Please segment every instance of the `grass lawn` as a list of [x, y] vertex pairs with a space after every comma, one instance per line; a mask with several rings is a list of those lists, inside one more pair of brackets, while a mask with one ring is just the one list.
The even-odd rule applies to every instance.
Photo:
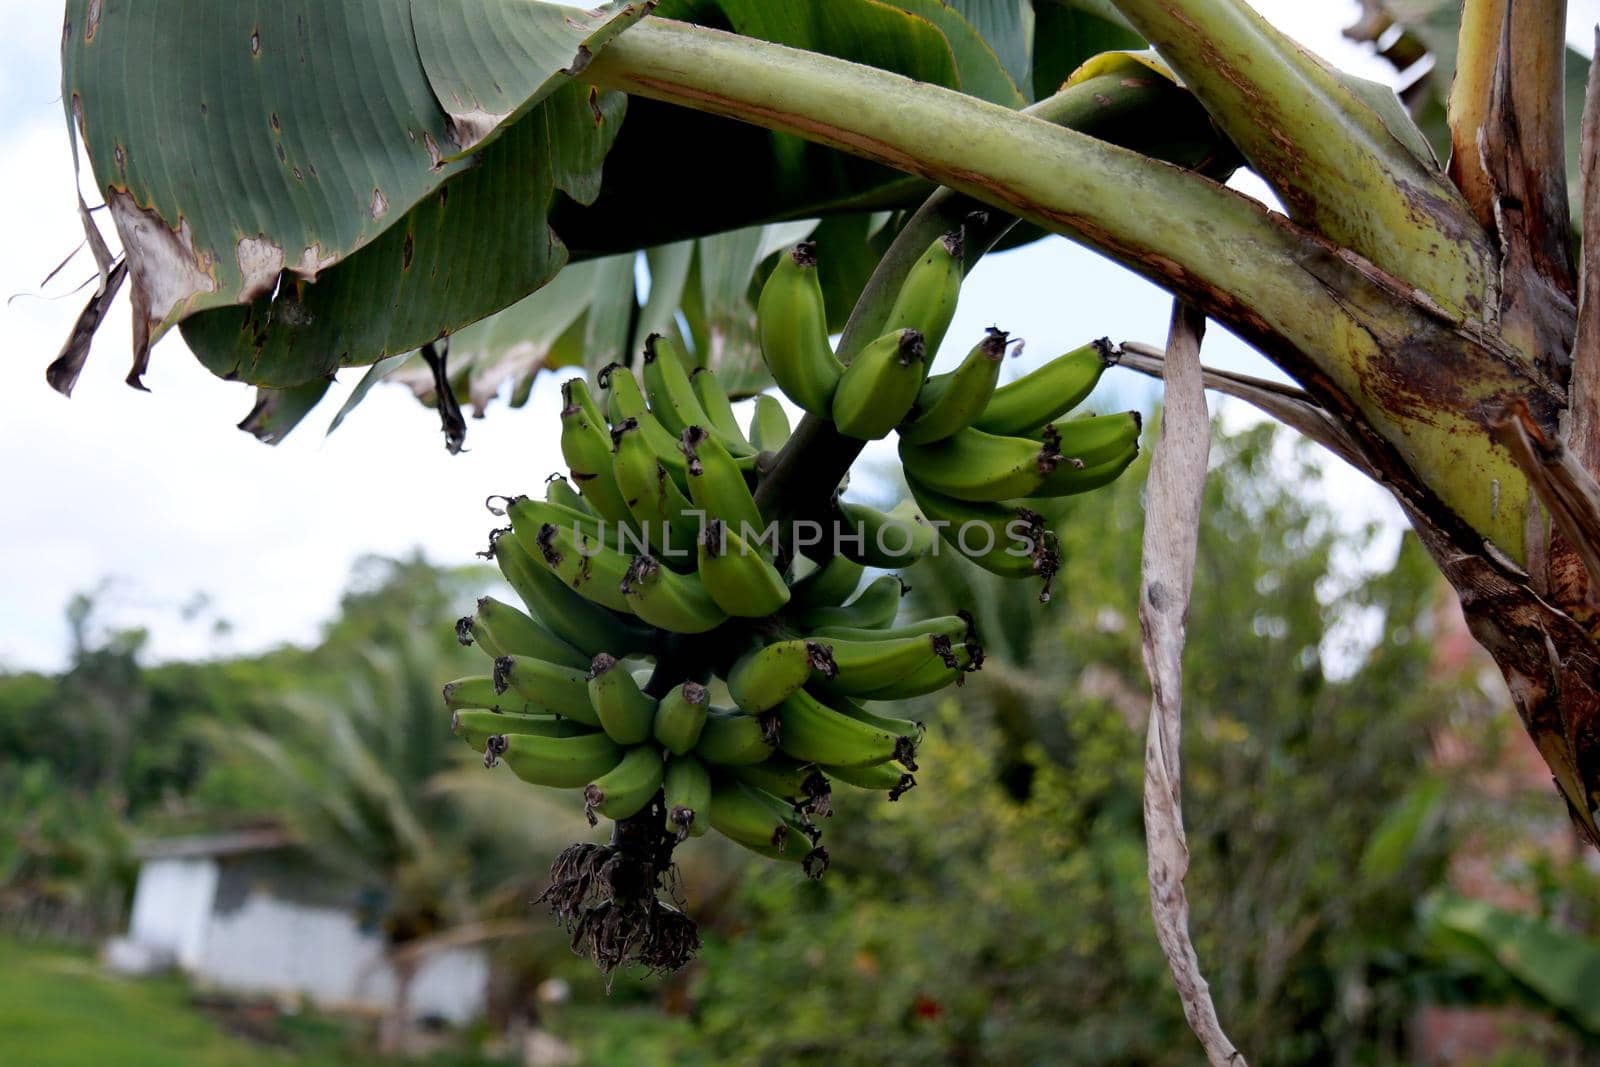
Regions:
[[[339, 1021], [307, 1014], [283, 1019], [275, 1028], [284, 1046], [257, 1043], [231, 1033], [194, 1005], [182, 978], [127, 979], [110, 975], [88, 954], [53, 947], [24, 945], [0, 936], [0, 1067], [345, 1067], [376, 1062], [374, 1055], [353, 1037], [351, 1028]], [[654, 1067], [690, 1062], [688, 1027], [680, 1020], [666, 1020], [651, 1009], [602, 1003], [568, 1008], [551, 1021], [554, 1032], [576, 1043], [586, 1065]], [[407, 1067], [491, 1067], [491, 1063], [466, 1053], [404, 1061]]]
[[176, 977], [134, 980], [111, 976], [87, 955], [0, 939], [0, 1063], [12, 1067], [279, 1067], [334, 1067], [342, 1060], [335, 1052], [310, 1058], [236, 1038], [190, 1005], [185, 984]]
[[[283, 1046], [256, 1043], [232, 1034], [193, 1005], [181, 978], [127, 979], [110, 975], [86, 954], [48, 947], [24, 945], [0, 937], [0, 1065], [7, 1067], [345, 1067], [363, 1059], [344, 1024], [307, 1016], [288, 1019], [278, 1028]], [[482, 1061], [457, 1058], [447, 1061], [451, 1067], [465, 1067]], [[426, 1067], [446, 1061], [420, 1061]]]

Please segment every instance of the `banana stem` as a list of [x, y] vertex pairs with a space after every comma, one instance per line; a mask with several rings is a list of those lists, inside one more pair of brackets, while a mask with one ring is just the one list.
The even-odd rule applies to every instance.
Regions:
[[[1201, 176], [1134, 151], [981, 100], [884, 71], [719, 31], [648, 16], [612, 41], [581, 75], [589, 82], [786, 132], [920, 175], [1095, 248], [1210, 315], [1280, 364], [1336, 416], [1367, 429], [1362, 440], [1388, 481], [1401, 486], [1444, 526], [1461, 533], [1468, 525], [1516, 560], [1522, 558], [1528, 481], [1488, 434], [1485, 413], [1515, 398], [1526, 399], [1542, 426], [1552, 426], [1561, 398], [1501, 341], [1470, 317], [1458, 318], [1409, 278], [1397, 278], [1344, 248]], [[1446, 247], [1440, 259], [1462, 258], [1443, 272], [1472, 271], [1469, 252]]]
[[[879, 335], [894, 299], [914, 264], [934, 239], [953, 230], [963, 230], [966, 273], [1018, 223], [1018, 218], [951, 189], [939, 188], [925, 201], [901, 229], [866, 283], [843, 329], [836, 354], [847, 365], [861, 348]], [[866, 444], [838, 433], [831, 422], [808, 414], [762, 477], [754, 497], [764, 512], [773, 501], [796, 501], [792, 516], [809, 517], [825, 513], [831, 496]], [[1025, 113], [1074, 129], [1097, 127], [1113, 114], [1121, 116], [1125, 110], [1111, 107], [1138, 91], [1147, 100], [1150, 86], [1130, 85], [1126, 77], [1108, 74], [1085, 80], [1030, 107]]]
[[[934, 191], [907, 221], [865, 285], [843, 329], [837, 355], [847, 364], [860, 349], [883, 332], [882, 325], [905, 278], [927, 246], [942, 234], [965, 225], [965, 270], [970, 273], [979, 258], [1001, 241], [1019, 221], [1017, 217], [945, 186]], [[1085, 79], [1025, 109], [1023, 113], [1069, 129], [1100, 136], [1113, 144], [1137, 137], [1149, 124], [1129, 120], [1155, 117], [1141, 114], [1163, 104], [1171, 115], [1173, 87], [1128, 78], [1122, 73], [1109, 73]], [[1196, 107], [1193, 123], [1209, 132], [1210, 127]], [[987, 217], [982, 222], [971, 219], [979, 211]], [[1219, 154], [1223, 153], [1220, 141], [1214, 147]]]

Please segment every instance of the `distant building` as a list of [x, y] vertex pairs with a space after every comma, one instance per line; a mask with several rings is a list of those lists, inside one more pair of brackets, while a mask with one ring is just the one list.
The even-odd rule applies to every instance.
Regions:
[[[205, 987], [225, 992], [306, 998], [323, 1009], [383, 1011], [391, 1004], [395, 979], [383, 959], [384, 942], [378, 931], [364, 928], [358, 915], [359, 891], [332, 881], [313, 868], [288, 834], [276, 827], [154, 841], [142, 848], [128, 935], [107, 951], [112, 959], [166, 958]], [[426, 957], [411, 986], [409, 1001], [412, 1018], [435, 1017], [462, 1024], [483, 1012], [490, 969], [484, 952], [470, 948], [447, 948]]]

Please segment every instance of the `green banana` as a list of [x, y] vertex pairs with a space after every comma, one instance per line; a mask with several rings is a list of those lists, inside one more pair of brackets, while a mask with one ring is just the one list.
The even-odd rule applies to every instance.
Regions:
[[871, 693], [888, 687], [931, 663], [940, 663], [954, 673], [960, 669], [953, 641], [942, 633], [900, 638], [869, 640], [816, 639], [814, 643], [826, 655], [833, 668], [825, 673], [828, 690], [854, 695]]
[[[577, 531], [592, 539], [616, 545], [618, 541], [618, 527], [594, 514], [526, 496], [519, 496], [510, 500], [504, 510], [515, 535], [529, 553], [537, 556], [539, 549], [538, 539], [541, 528], [548, 523], [571, 531]], [[608, 532], [612, 535], [608, 541], [606, 536]]]
[[731, 616], [751, 618], [765, 617], [779, 611], [790, 600], [790, 591], [781, 574], [761, 553], [728, 528], [721, 519], [712, 519], [706, 526], [698, 548], [697, 573], [706, 591], [721, 609]]
[[670, 760], [665, 771], [663, 788], [666, 811], [666, 829], [677, 836], [679, 843], [690, 836], [702, 836], [709, 827], [709, 816], [712, 793], [712, 781], [710, 773], [702, 762], [692, 755], [679, 755]]
[[759, 714], [776, 707], [810, 680], [814, 671], [826, 671], [828, 663], [816, 642], [798, 638], [775, 642], [749, 651], [739, 658], [727, 673], [726, 679], [731, 696], [741, 709], [750, 714]]
[[959, 641], [970, 644], [975, 638], [975, 631], [970, 614], [962, 613], [911, 621], [900, 625], [880, 629], [844, 626], [825, 626], [813, 630], [810, 635], [813, 641], [822, 641], [827, 639], [860, 640], [871, 641], [916, 636], [939, 634], [949, 637], [952, 642]]
[[730, 772], [732, 777], [752, 787], [788, 802], [799, 813], [828, 817], [831, 813], [831, 790], [828, 780], [814, 764], [801, 762], [780, 753], [759, 764], [736, 766]]
[[678, 445], [678, 437], [664, 427], [660, 421], [649, 409], [646, 399], [632, 370], [616, 362], [600, 370], [599, 377], [602, 387], [607, 391], [611, 425], [619, 426], [628, 418], [635, 419], [646, 443], [681, 486], [686, 488], [687, 462]]
[[508, 700], [503, 691], [495, 686], [493, 675], [458, 678], [442, 686], [442, 694], [446, 707], [451, 710], [483, 709], [495, 713], [536, 713], [542, 709], [530, 704], [519, 696]]
[[[917, 771], [915, 753], [925, 733], [925, 727], [921, 722], [892, 716], [883, 715], [848, 697], [837, 696], [830, 699], [829, 707], [840, 714], [874, 730], [895, 735], [904, 743], [897, 747], [894, 759], [910, 771]], [[942, 670], [942, 665], [934, 664]]]
[[691, 384], [683, 358], [671, 340], [653, 332], [645, 339], [642, 374], [644, 387], [650, 409], [668, 432], [678, 436], [690, 425], [707, 426], [709, 420]]
[[791, 694], [780, 707], [779, 749], [798, 760], [838, 766], [867, 766], [895, 758], [904, 762], [912, 757], [915, 747], [915, 730], [890, 731], [879, 724], [862, 721], [824, 704], [803, 689]]
[[862, 700], [883, 701], [902, 701], [936, 692], [954, 683], [961, 684], [964, 680], [964, 672], [978, 669], [965, 646], [956, 645], [951, 648], [951, 659], [931, 658], [901, 678], [874, 690], [860, 691], [850, 694]]
[[586, 672], [535, 658], [509, 655], [495, 660], [493, 680], [495, 689], [502, 694], [511, 688], [521, 698], [535, 707], [599, 728], [601, 722], [590, 700]]
[[995, 388], [1009, 339], [1006, 332], [990, 326], [985, 338], [976, 345], [954, 371], [932, 377], [922, 387], [908, 421], [898, 428], [901, 439], [913, 444], [924, 444], [944, 439], [974, 422], [984, 410]]
[[1043, 442], [1027, 438], [992, 435], [968, 426], [942, 441], [918, 446], [901, 440], [898, 451], [907, 476], [946, 496], [969, 501], [996, 501], [1023, 497], [1035, 491], [1061, 462], [1061, 454], [1049, 432]]
[[701, 515], [645, 441], [636, 419], [630, 417], [617, 426], [613, 433], [615, 444], [613, 467], [617, 483], [636, 525], [643, 530], [648, 547], [640, 550], [650, 552], [684, 570], [693, 563]]
[[892, 762], [866, 767], [824, 767], [820, 770], [829, 777], [861, 789], [887, 791], [890, 802], [896, 801], [908, 791], [916, 786], [915, 778]]
[[494, 660], [506, 655], [533, 656], [574, 667], [586, 662], [589, 658], [554, 634], [543, 624], [504, 602], [487, 596], [478, 598], [478, 609], [476, 614], [466, 616], [456, 621], [456, 639], [464, 645], [476, 644]]
[[930, 364], [937, 353], [955, 313], [964, 276], [962, 235], [958, 230], [935, 239], [909, 272], [889, 311], [883, 327], [885, 332], [910, 328], [919, 330], [924, 336]]
[[706, 367], [697, 367], [689, 375], [691, 386], [708, 421], [703, 425], [717, 436], [728, 450], [735, 455], [747, 455], [758, 451], [746, 437], [738, 424], [730, 398], [716, 374]]
[[691, 500], [710, 518], [720, 519], [744, 538], [758, 537], [765, 531], [765, 524], [744, 474], [734, 458], [720, 442], [699, 425], [684, 429], [679, 445], [687, 461], [688, 492]]
[[634, 558], [620, 586], [629, 608], [649, 625], [679, 634], [698, 634], [711, 630], [726, 621], [727, 615], [710, 596], [699, 578], [692, 574], [679, 574], [663, 567], [650, 555], [641, 555]]
[[630, 516], [614, 478], [611, 466], [611, 439], [605, 423], [595, 421], [588, 412], [588, 407], [578, 398], [587, 396], [587, 385], [582, 378], [572, 378], [563, 383], [564, 406], [560, 414], [561, 424], [560, 448], [580, 492], [597, 514], [614, 523], [626, 523]]
[[545, 498], [547, 502], [569, 508], [576, 511], [594, 514], [588, 504], [563, 476], [558, 473], [550, 476], [546, 483]]
[[479, 752], [485, 751], [487, 740], [490, 736], [522, 733], [558, 737], [572, 737], [593, 731], [571, 720], [551, 715], [535, 714], [501, 713], [477, 709], [457, 709], [452, 714], [451, 728], [453, 734], [466, 742]]
[[917, 503], [945, 541], [968, 559], [994, 574], [1010, 578], [1042, 577], [1045, 583], [1043, 599], [1047, 600], [1050, 583], [1060, 566], [1059, 541], [1039, 513], [1015, 502], [972, 502], [957, 500], [921, 486], [915, 479], [908, 479], [908, 484]]
[[693, 681], [686, 681], [675, 688], [659, 701], [654, 711], [652, 723], [652, 733], [658, 743], [675, 756], [681, 756], [693, 750], [698, 743], [709, 713], [709, 693], [703, 685]]
[[579, 532], [575, 538], [573, 529], [547, 522], [538, 529], [536, 545], [539, 559], [568, 586], [590, 601], [615, 611], [626, 612], [631, 610], [631, 604], [622, 592], [622, 584], [635, 558]]
[[815, 846], [811, 836], [815, 831], [799, 821], [782, 801], [738, 781], [714, 782], [710, 805], [709, 818], [711, 827], [738, 844], [769, 858], [801, 861], [809, 872], [814, 861], [825, 863], [826, 852]]
[[625, 618], [590, 601], [570, 588], [543, 563], [534, 560], [515, 537], [496, 534], [489, 549], [507, 581], [536, 618], [540, 619], [559, 638], [588, 657], [605, 649], [625, 653], [654, 649], [655, 633], [635, 620]]
[[589, 699], [603, 731], [620, 745], [637, 745], [650, 738], [658, 701], [643, 692], [631, 674], [619, 668], [619, 660], [607, 653], [595, 655], [586, 677]]
[[734, 766], [760, 763], [770, 757], [777, 748], [779, 726], [777, 716], [772, 713], [754, 715], [728, 709], [712, 708], [708, 714], [695, 749], [696, 754], [706, 762], [726, 766]]
[[1142, 417], [1136, 410], [1110, 414], [1062, 419], [1042, 427], [1039, 433], [1054, 444], [1066, 465], [1079, 468], [1098, 465], [1123, 455], [1130, 446], [1137, 445], [1142, 429]]
[[1035, 490], [1035, 497], [1057, 498], [1091, 491], [1103, 487], [1116, 479], [1137, 459], [1140, 450], [1137, 444], [1131, 444], [1119, 455], [1095, 465], [1078, 468], [1065, 464], [1050, 476], [1039, 490]]
[[840, 501], [839, 507], [843, 520], [843, 529], [838, 540], [839, 550], [860, 564], [881, 569], [895, 569], [909, 566], [927, 555], [933, 548], [936, 538], [935, 528], [927, 522], [914, 501], [905, 499], [887, 513], [862, 504]]
[[626, 750], [615, 766], [589, 783], [584, 789], [585, 813], [591, 826], [596, 824], [596, 811], [614, 820], [626, 819], [643, 809], [663, 785], [664, 765], [661, 752], [652, 745], [640, 745]]
[[864, 565], [844, 555], [835, 555], [829, 560], [794, 583], [791, 589], [791, 600], [798, 607], [838, 606], [848, 600], [858, 587], [865, 571]]
[[595, 399], [586, 378], [579, 377], [570, 380], [577, 384], [562, 383], [562, 391], [564, 406], [577, 405], [594, 425], [605, 428], [610, 420]]
[[777, 398], [766, 393], [756, 396], [749, 432], [749, 440], [758, 451], [773, 452], [780, 450], [790, 437], [792, 432], [788, 416]]
[[502, 734], [488, 737], [485, 748], [485, 765], [490, 767], [503, 760], [519, 778], [532, 784], [564, 789], [581, 788], [601, 777], [618, 765], [622, 757], [621, 749], [602, 732], [593, 732], [569, 737], [553, 737], [530, 734]]
[[809, 608], [798, 614], [798, 622], [808, 630], [815, 630], [826, 627], [843, 627], [873, 629], [882, 629], [893, 625], [899, 606], [900, 600], [907, 588], [898, 576], [890, 574], [877, 578], [847, 604], [842, 606]]
[[863, 440], [883, 438], [901, 422], [914, 404], [925, 377], [925, 350], [923, 334], [913, 327], [884, 334], [863, 348], [845, 369], [833, 397], [832, 418], [840, 434]]
[[1121, 361], [1121, 350], [1106, 339], [1100, 339], [1057, 357], [1031, 372], [995, 390], [987, 405], [971, 425], [990, 434], [1028, 436], [1081, 403], [1093, 391], [1105, 370]]
[[[777, 266], [765, 282], [758, 300], [757, 317], [760, 345], [766, 366], [781, 390], [800, 407], [825, 419], [830, 416], [833, 397], [844, 369], [830, 347], [825, 304], [817, 273], [815, 244], [807, 240], [780, 256]], [[763, 439], [759, 447], [772, 447]]]

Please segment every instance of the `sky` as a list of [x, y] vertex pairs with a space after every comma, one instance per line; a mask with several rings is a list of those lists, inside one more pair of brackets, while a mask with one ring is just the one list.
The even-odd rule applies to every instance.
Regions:
[[[334, 611], [354, 561], [365, 553], [405, 554], [419, 548], [436, 563], [470, 562], [493, 523], [481, 504], [488, 494], [532, 491], [562, 465], [557, 444], [557, 381], [545, 375], [527, 406], [516, 412], [499, 405], [469, 427], [468, 452], [451, 458], [444, 449], [436, 417], [398, 387], [377, 388], [336, 434], [321, 431], [361, 372], [346, 371], [325, 403], [285, 443], [269, 448], [234, 427], [252, 405], [252, 389], [214, 379], [192, 359], [175, 330], [156, 347], [143, 394], [122, 384], [131, 358], [126, 293], [101, 330], [91, 359], [70, 401], [47, 388], [43, 375], [83, 302], [84, 294], [62, 295], [93, 269], [84, 259], [41, 294], [40, 282], [80, 241], [69, 149], [59, 99], [59, 5], [31, 0], [0, 0], [0, 142], [10, 146], [0, 167], [0, 202], [13, 207], [0, 235], [0, 332], [8, 349], [0, 360], [0, 453], [11, 456], [0, 477], [0, 669], [60, 669], [68, 653], [65, 603], [76, 593], [99, 588], [103, 623], [148, 628], [153, 659], [230, 654], [312, 639]], [[993, 322], [1028, 340], [1012, 374], [1096, 336], [1161, 343], [1170, 308], [1167, 296], [1113, 264], [1059, 238], [986, 259], [969, 280], [950, 337], [975, 336]], [[1270, 20], [1339, 67], [1376, 80], [1393, 80], [1389, 65], [1338, 35], [1356, 16], [1357, 3], [1255, 0]], [[1325, 490], [1350, 525], [1377, 519], [1390, 533], [1374, 559], [1391, 558], [1402, 520], [1386, 495], [1331, 459]], [[1262, 358], [1215, 326], [1203, 347], [1207, 363], [1278, 377]], [[1569, 39], [1587, 51], [1600, 0], [1578, 0], [1569, 6]], [[1133, 372], [1113, 371], [1107, 386], [1128, 396], [1145, 387]]]

